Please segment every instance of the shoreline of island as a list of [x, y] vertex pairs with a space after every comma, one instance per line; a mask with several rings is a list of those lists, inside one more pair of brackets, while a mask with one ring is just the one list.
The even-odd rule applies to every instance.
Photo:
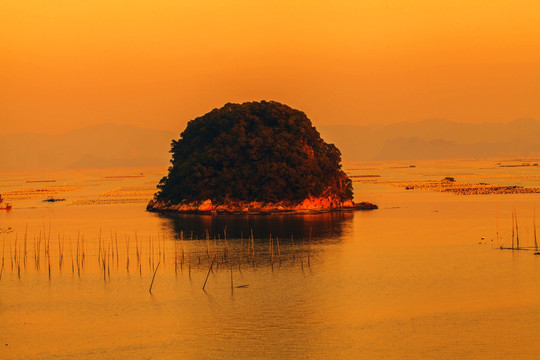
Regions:
[[150, 212], [182, 214], [217, 215], [225, 214], [232, 215], [277, 215], [316, 214], [332, 212], [366, 210], [373, 210], [378, 209], [378, 206], [369, 202], [365, 202], [355, 203], [351, 200], [341, 201], [326, 197], [314, 198], [312, 197], [296, 203], [290, 202], [280, 202], [276, 203], [268, 202], [259, 202], [255, 201], [251, 202], [233, 201], [214, 203], [210, 200], [187, 202], [179, 204], [153, 199], [147, 205], [146, 210]]

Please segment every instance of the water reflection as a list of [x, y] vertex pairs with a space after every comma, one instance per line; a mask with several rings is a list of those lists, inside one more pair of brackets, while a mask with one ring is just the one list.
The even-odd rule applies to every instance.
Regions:
[[252, 232], [255, 239], [268, 239], [269, 235], [285, 239], [293, 237], [299, 239], [311, 237], [312, 241], [329, 243], [340, 242], [345, 232], [351, 227], [354, 213], [350, 212], [333, 212], [329, 213], [304, 215], [277, 215], [259, 216], [247, 215], [243, 216], [233, 215], [220, 215], [216, 216], [184, 214], [174, 215], [158, 215], [166, 221], [164, 225], [172, 230], [178, 238], [183, 230], [185, 240], [191, 237], [200, 239], [206, 238], [207, 231], [210, 237], [224, 236], [225, 230], [228, 238], [247, 238]]

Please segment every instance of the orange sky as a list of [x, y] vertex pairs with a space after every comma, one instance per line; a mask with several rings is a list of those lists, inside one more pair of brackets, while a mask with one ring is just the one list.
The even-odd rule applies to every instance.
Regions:
[[461, 122], [505, 122], [523, 117], [540, 119], [540, 2], [536, 0], [522, 1], [478, 0], [364, 0], [352, 1], [236, 0], [230, 1], [194, 0], [94, 0], [90, 1], [56, 0], [1, 0], [0, 5], [0, 117], [2, 134], [21, 131], [55, 133], [104, 122], [123, 123], [155, 128], [182, 131], [187, 121], [225, 103], [264, 99], [280, 101], [305, 111], [316, 125], [385, 123], [440, 118]]

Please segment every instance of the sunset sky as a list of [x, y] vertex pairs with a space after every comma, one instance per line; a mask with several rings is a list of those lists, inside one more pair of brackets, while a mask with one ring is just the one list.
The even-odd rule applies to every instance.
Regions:
[[258, 100], [276, 100], [305, 111], [316, 125], [389, 123], [439, 118], [460, 122], [506, 122], [520, 118], [540, 118], [540, 1], [462, 0], [372, 0], [352, 1], [234, 0], [230, 1], [202, 0], [193, 1], [167, 0], [141, 1], [3, 0], [0, 4], [0, 118], [2, 135], [24, 131], [52, 134], [106, 122], [181, 131], [189, 120], [225, 103]]

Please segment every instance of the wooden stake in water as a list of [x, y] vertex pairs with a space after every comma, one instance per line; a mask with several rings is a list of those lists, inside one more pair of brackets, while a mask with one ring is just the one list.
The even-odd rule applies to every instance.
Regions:
[[101, 227], [99, 231], [98, 242], [99, 245], [98, 250], [98, 264], [101, 263], [101, 253], [102, 249], [101, 242]]
[[[51, 278], [51, 273], [50, 258], [50, 254], [49, 251], [47, 255], [48, 265], [48, 275], [50, 281]], [[20, 273], [19, 276], [20, 278]]]
[[519, 233], [518, 229], [517, 214], [514, 209], [515, 215], [515, 221], [516, 235], [516, 239], [517, 249], [521, 248], [520, 247], [519, 242]]
[[303, 266], [303, 262], [305, 253], [305, 239], [306, 238], [302, 237], [302, 241], [301, 250], [300, 255], [301, 253], [301, 263], [302, 271], [304, 270]]
[[15, 236], [14, 249], [13, 260], [16, 264], [17, 254], [17, 241], [18, 235], [16, 232]]
[[103, 273], [104, 280], [106, 283], [106, 264], [107, 250], [104, 250], [103, 263], [102, 261]]
[[216, 259], [216, 257], [215, 255], [210, 265], [205, 281], [202, 288], [203, 292], [205, 289], [205, 287], [210, 273], [212, 269], [214, 263]]
[[76, 256], [76, 261], [78, 269], [79, 267], [79, 247], [80, 237], [80, 233], [79, 231], [77, 238]]
[[175, 238], [174, 245], [174, 259], [175, 259], [174, 263], [175, 269], [175, 275], [177, 275], [178, 261], [178, 245], [176, 240]]
[[162, 242], [163, 256], [162, 260], [163, 260], [165, 266], [166, 256], [166, 248], [165, 235], [166, 234], [162, 233]]
[[2, 243], [3, 243], [2, 250], [2, 261], [0, 273], [0, 281], [1, 279], [4, 267], [4, 263], [5, 249], [5, 239], [3, 236]]
[[224, 231], [224, 247], [225, 245], [224, 253], [224, 257], [225, 261], [227, 260], [228, 252], [229, 252], [228, 250], [227, 233], [227, 226], [225, 226]]
[[513, 209], [512, 212], [512, 244], [511, 248], [514, 249], [515, 233], [515, 214], [514, 216], [515, 209]]
[[295, 253], [294, 242], [294, 238], [292, 234], [291, 236], [291, 244], [292, 250], [291, 248], [293, 255], [293, 264], [295, 260]]
[[83, 234], [81, 237], [81, 243], [82, 259], [82, 266], [84, 269], [85, 259], [85, 239]]
[[151, 292], [155, 278], [156, 274], [160, 264], [160, 263], [159, 261], [155, 269], [152, 280], [150, 285], [149, 292], [151, 295]]
[[129, 243], [130, 239], [129, 236], [125, 235], [126, 243], [126, 269], [129, 274]]
[[136, 251], [137, 260], [137, 264], [141, 265], [140, 264], [140, 258], [139, 247], [138, 243], [137, 232], [135, 232]]
[[[213, 239], [213, 248], [214, 256], [217, 257], [218, 252], [217, 245], [217, 241], [215, 237]], [[219, 268], [219, 258], [218, 261], [216, 263], [216, 270], [220, 269]], [[219, 237], [219, 234], [218, 235]]]
[[269, 240], [269, 249], [271, 257], [271, 263], [273, 266], [273, 240], [271, 235], [270, 233]]
[[61, 271], [62, 265], [62, 261], [63, 259], [61, 246], [60, 237], [60, 233], [58, 236], [58, 244], [59, 260], [59, 271]]
[[496, 214], [496, 239], [498, 245], [499, 243], [499, 208], [497, 203]]
[[119, 253], [118, 249], [118, 245], [117, 234], [115, 230], [115, 238], [116, 252], [117, 268], [118, 266], [119, 260], [118, 251]]
[[[215, 237], [213, 237], [213, 252], [216, 257], [218, 252], [217, 249], [217, 239], [216, 241]], [[219, 262], [218, 260], [218, 264], [219, 266]]]
[[282, 260], [281, 262], [280, 248], [279, 239], [276, 235], [276, 240], [278, 255], [278, 259], [281, 266]]
[[254, 245], [254, 240], [253, 231], [251, 228], [251, 235], [250, 233], [251, 238], [252, 254], [252, 266], [254, 267], [255, 252]]
[[[222, 245], [221, 241], [220, 234], [218, 234], [218, 238], [217, 242], [218, 246], [217, 248], [222, 250], [223, 257], [222, 255], [221, 257], [223, 261], [225, 258], [225, 250], [223, 246]], [[219, 261], [218, 259], [218, 263], [219, 265]], [[216, 252], [217, 254], [217, 249]]]
[[312, 231], [310, 227], [310, 231], [308, 243], [308, 266], [310, 266], [310, 247], [311, 241]]
[[188, 275], [191, 280], [191, 275], [192, 257], [192, 251], [191, 249], [193, 245], [193, 243], [191, 240], [188, 244]]
[[148, 253], [149, 259], [148, 257], [149, 267], [153, 269], [152, 260], [153, 250], [151, 246], [153, 244], [151, 244], [152, 242], [151, 235], [149, 235], [148, 242]]
[[49, 254], [50, 247], [49, 249], [50, 244], [51, 234], [51, 221], [49, 221], [49, 229], [48, 236], [47, 251]]
[[207, 256], [209, 259], [209, 252], [210, 242], [209, 233], [207, 229], [205, 230], [206, 234], [206, 248]]
[[230, 280], [231, 288], [231, 292], [234, 292], [233, 281], [233, 266], [231, 263], [230, 270]]
[[181, 265], [183, 265], [184, 259], [184, 248], [183, 235], [183, 231], [181, 231], [180, 245], [181, 247]]
[[72, 267], [72, 275], [74, 272], [74, 265], [73, 250], [72, 243], [70, 238], [68, 238], [69, 243], [70, 247], [70, 251]]
[[533, 213], [533, 232], [534, 236], [535, 250], [538, 251], [537, 237], [536, 232], [536, 208], [534, 204]]
[[27, 249], [27, 238], [28, 228], [28, 224], [26, 224], [25, 234], [24, 239], [24, 257], [23, 261], [24, 263], [24, 267], [26, 267]]

